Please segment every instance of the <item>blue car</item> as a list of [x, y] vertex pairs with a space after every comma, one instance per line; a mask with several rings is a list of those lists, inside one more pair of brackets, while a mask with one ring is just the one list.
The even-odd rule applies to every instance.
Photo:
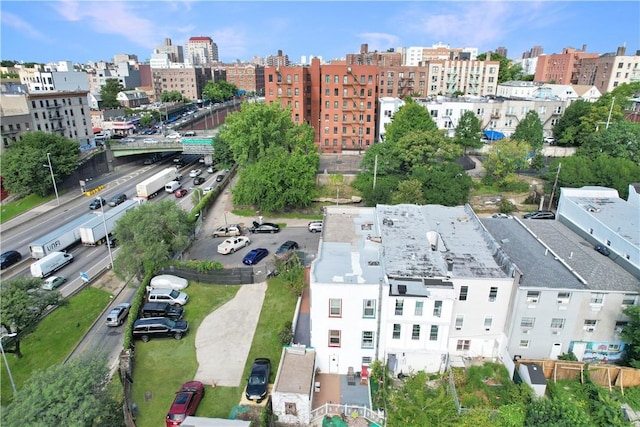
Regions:
[[246, 256], [244, 257], [242, 262], [246, 265], [254, 265], [264, 258], [269, 254], [268, 250], [265, 248], [257, 248], [248, 252]]

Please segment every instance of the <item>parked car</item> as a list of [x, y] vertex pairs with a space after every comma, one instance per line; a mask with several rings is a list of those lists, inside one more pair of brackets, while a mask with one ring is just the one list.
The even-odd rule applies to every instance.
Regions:
[[109, 201], [109, 206], [113, 207], [118, 205], [122, 203], [127, 200], [127, 196], [123, 193], [121, 193], [114, 195]]
[[205, 178], [201, 177], [195, 177], [193, 180], [193, 184], [196, 185], [200, 185], [204, 183], [206, 181]]
[[242, 260], [243, 264], [248, 265], [254, 265], [261, 261], [263, 258], [267, 257], [269, 253], [266, 248], [257, 248], [248, 252]]
[[0, 255], [0, 269], [4, 269], [9, 267], [22, 260], [22, 256], [20, 252], [14, 250], [10, 250], [5, 252]]
[[299, 249], [299, 246], [297, 242], [290, 240], [288, 240], [281, 245], [275, 252], [275, 257], [279, 259], [284, 260], [288, 259], [295, 250]]
[[67, 281], [66, 277], [60, 276], [51, 276], [44, 280], [44, 281], [41, 287], [42, 289], [47, 290], [54, 290], [59, 287]]
[[244, 236], [238, 236], [232, 237], [226, 239], [221, 243], [217, 246], [217, 252], [221, 254], [230, 254], [249, 245], [250, 243], [250, 239]]
[[213, 231], [212, 236], [213, 238], [219, 237], [223, 237], [240, 236], [242, 233], [240, 225], [234, 225], [230, 225], [220, 226]]
[[541, 211], [536, 211], [528, 213], [523, 216], [523, 218], [528, 219], [555, 219], [555, 214], [551, 211], [539, 210]]
[[153, 277], [150, 282], [150, 286], [154, 289], [171, 289], [179, 291], [184, 289], [188, 287], [188, 281], [184, 278], [173, 275], [163, 274]]
[[198, 406], [204, 396], [205, 390], [203, 383], [199, 381], [189, 381], [191, 382], [184, 383], [176, 394], [172, 404], [166, 417], [166, 427], [171, 427], [180, 426], [186, 418], [188, 416], [195, 415]]
[[192, 178], [198, 177], [200, 174], [201, 176], [202, 170], [200, 169], [195, 169], [190, 171], [189, 176]]
[[183, 188], [175, 191], [174, 194], [176, 198], [181, 198], [185, 196], [188, 192], [188, 190]]
[[172, 337], [179, 341], [188, 332], [188, 322], [183, 320], [174, 320], [164, 317], [160, 317], [158, 318], [149, 318], [139, 319], [135, 321], [132, 331], [132, 337], [141, 339], [143, 342], [147, 342], [154, 337]]
[[129, 313], [131, 304], [129, 303], [121, 303], [112, 309], [108, 314], [106, 320], [106, 325], [112, 327], [116, 327], [122, 325]]
[[497, 213], [492, 215], [492, 218], [497, 219], [505, 219], [512, 218], [512, 216], [504, 213]]
[[106, 204], [107, 204], [107, 202], [104, 198], [100, 197], [96, 197], [89, 205], [89, 209], [94, 210], [99, 209]]
[[251, 401], [256, 400], [259, 404], [265, 399], [267, 394], [271, 368], [270, 359], [266, 358], [256, 358], [253, 363], [250, 375], [247, 381], [247, 384], [245, 392], [246, 398]]
[[258, 223], [254, 221], [253, 223], [253, 227], [249, 228], [252, 233], [277, 233], [281, 230], [280, 229], [279, 225], [273, 223], [265, 222], [261, 224]]
[[308, 223], [308, 229], [309, 231], [314, 233], [317, 232], [322, 232], [323, 226], [323, 221], [312, 221]]
[[169, 318], [173, 320], [178, 320], [184, 318], [184, 308], [181, 306], [175, 306], [165, 302], [146, 302], [143, 306], [140, 312], [140, 317], [144, 318], [159, 317], [165, 317]]
[[602, 244], [598, 244], [594, 246], [594, 249], [601, 254], [607, 256], [609, 256], [611, 253], [610, 249], [606, 246]]
[[147, 298], [149, 302], [167, 302], [173, 305], [185, 305], [188, 300], [188, 296], [186, 293], [174, 290], [168, 289], [152, 289], [149, 293], [148, 298]]

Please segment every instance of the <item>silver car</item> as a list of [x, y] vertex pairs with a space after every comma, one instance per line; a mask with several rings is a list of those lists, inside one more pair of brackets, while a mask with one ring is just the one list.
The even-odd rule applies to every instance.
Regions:
[[129, 313], [131, 304], [129, 303], [121, 303], [115, 307], [108, 313], [106, 321], [106, 325], [112, 327], [116, 327], [122, 325]]

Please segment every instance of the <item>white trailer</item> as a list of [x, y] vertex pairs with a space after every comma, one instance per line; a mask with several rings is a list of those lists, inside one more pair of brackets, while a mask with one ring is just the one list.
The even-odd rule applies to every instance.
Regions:
[[165, 188], [165, 184], [170, 181], [176, 180], [177, 177], [175, 168], [166, 168], [140, 183], [136, 185], [136, 189], [137, 197], [148, 199], [155, 197]]
[[79, 228], [81, 243], [86, 246], [94, 246], [100, 244], [105, 241], [106, 237], [112, 233], [116, 223], [126, 212], [140, 205], [136, 200], [127, 200], [108, 211], [104, 215], [104, 220], [102, 215], [95, 216], [96, 218]]
[[40, 278], [45, 278], [73, 261], [73, 256], [74, 255], [62, 252], [53, 252], [43, 258], [31, 264], [30, 270], [33, 277]]
[[34, 259], [40, 259], [55, 251], [62, 251], [79, 242], [80, 238], [79, 228], [96, 217], [96, 215], [91, 213], [87, 213], [76, 219], [69, 222], [32, 242], [29, 246], [30, 255]]

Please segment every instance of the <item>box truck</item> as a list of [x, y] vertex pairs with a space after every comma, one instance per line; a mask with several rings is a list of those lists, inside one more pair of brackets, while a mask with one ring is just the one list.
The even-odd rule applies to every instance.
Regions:
[[181, 188], [181, 183], [177, 181], [171, 181], [165, 185], [165, 191], [168, 193], [172, 193]]
[[138, 197], [149, 199], [157, 196], [159, 192], [165, 188], [165, 184], [170, 181], [176, 180], [177, 177], [175, 168], [167, 168], [136, 185], [136, 192]]
[[116, 223], [126, 212], [140, 205], [136, 200], [126, 200], [126, 201], [106, 212], [103, 219], [102, 215], [96, 216], [96, 218], [80, 227], [79, 231], [82, 244], [86, 246], [93, 246], [100, 244], [106, 240], [106, 237], [112, 233]]
[[40, 278], [45, 278], [73, 261], [73, 256], [74, 255], [62, 252], [53, 252], [43, 258], [31, 264], [30, 270], [33, 277]]
[[35, 259], [40, 259], [55, 251], [62, 251], [79, 242], [80, 238], [79, 228], [96, 217], [95, 213], [87, 213], [78, 218], [67, 223], [34, 241], [29, 246], [30, 256]]

